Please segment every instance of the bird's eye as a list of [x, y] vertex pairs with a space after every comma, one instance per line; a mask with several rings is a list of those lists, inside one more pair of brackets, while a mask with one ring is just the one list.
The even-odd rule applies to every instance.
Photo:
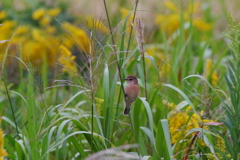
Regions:
[[133, 79], [128, 79], [131, 81]]

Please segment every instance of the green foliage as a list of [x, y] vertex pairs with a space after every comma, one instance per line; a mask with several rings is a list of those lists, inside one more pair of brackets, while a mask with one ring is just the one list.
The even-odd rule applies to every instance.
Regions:
[[226, 114], [226, 119], [222, 122], [224, 122], [228, 129], [228, 133], [227, 134], [222, 136], [227, 147], [227, 151], [228, 159], [239, 159], [240, 153], [240, 120], [240, 55], [240, 46], [239, 42], [240, 38], [240, 24], [235, 24], [235, 22], [231, 15], [230, 16], [230, 29], [225, 32], [224, 35], [228, 38], [229, 38], [231, 42], [229, 45], [230, 49], [231, 48], [233, 59], [229, 60], [228, 71], [228, 75], [225, 75], [225, 79], [227, 84], [230, 95], [230, 103], [225, 103], [224, 106]]
[[[154, 10], [154, 14], [160, 23], [151, 28], [151, 36], [147, 24], [145, 36], [149, 38], [144, 45], [134, 38], [136, 28], [134, 18], [138, 12], [149, 12], [136, 9], [142, 1], [135, 1], [133, 10], [126, 10], [126, 16], [107, 12], [110, 33], [101, 32], [101, 21], [97, 21], [90, 27], [90, 21], [87, 29], [80, 32], [75, 24], [71, 24], [70, 29], [64, 26], [63, 21], [76, 22], [78, 16], [67, 13], [69, 6], [60, 2], [55, 4], [63, 10], [58, 16], [56, 21], [52, 21], [48, 25], [57, 25], [57, 33], [53, 33], [56, 37], [61, 31], [70, 37], [75, 44], [71, 47], [64, 47], [69, 66], [61, 62], [61, 69], [65, 69], [64, 75], [56, 65], [60, 50], [56, 48], [50, 50], [56, 57], [53, 62], [53, 66], [49, 65], [49, 58], [45, 50], [37, 50], [42, 57], [38, 59], [42, 62], [39, 66], [30, 61], [26, 61], [22, 48], [26, 48], [25, 44], [14, 40], [17, 31], [12, 33], [7, 42], [0, 38], [0, 45], [4, 45], [4, 53], [0, 48], [1, 60], [0, 106], [1, 120], [1, 127], [4, 132], [4, 147], [8, 154], [8, 159], [37, 159], [41, 160], [62, 159], [83, 159], [92, 160], [100, 157], [104, 159], [146, 159], [151, 160], [168, 159], [239, 159], [240, 141], [240, 47], [240, 24], [236, 25], [231, 17], [230, 29], [223, 34], [231, 40], [230, 47], [232, 54], [228, 63], [228, 75], [221, 77], [226, 71], [225, 62], [228, 52], [225, 42], [216, 40], [213, 34], [214, 30], [210, 27], [214, 22], [211, 16], [210, 7], [205, 10], [192, 0], [183, 7], [182, 3], [174, 3], [170, 1], [160, 5], [169, 11], [164, 14]], [[136, 101], [132, 104], [129, 116], [123, 116], [124, 102], [124, 78], [130, 75], [137, 76], [141, 91]], [[45, 3], [26, 0], [26, 13], [20, 12], [19, 16], [13, 16], [14, 12], [0, 22], [4, 24], [5, 20], [22, 21], [34, 28], [45, 30], [44, 26], [39, 21], [32, 19], [32, 7], [50, 9]], [[16, 82], [12, 81], [9, 66], [15, 64], [8, 58], [17, 60]], [[37, 38], [51, 39], [50, 46], [58, 37], [54, 39], [51, 32], [50, 37], [40, 33]], [[9, 10], [15, 1], [9, 1], [2, 4]], [[84, 52], [78, 45], [83, 43], [87, 41]], [[57, 47], [65, 42], [65, 38], [57, 42]], [[113, 2], [108, 2], [105, 9], [107, 10]], [[18, 48], [19, 54], [15, 54], [14, 46]], [[218, 119], [225, 124], [217, 123]], [[74, 65], [76, 70], [69, 68]], [[129, 3], [121, 1], [122, 5]], [[47, 44], [40, 42], [44, 47]], [[182, 115], [177, 118], [173, 115]], [[219, 43], [219, 47], [214, 43]], [[178, 135], [177, 139], [174, 134]]]

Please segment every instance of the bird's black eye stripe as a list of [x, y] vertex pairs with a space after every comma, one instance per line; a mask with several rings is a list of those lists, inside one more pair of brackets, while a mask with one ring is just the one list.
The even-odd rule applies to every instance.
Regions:
[[130, 80], [132, 80], [131, 78]]

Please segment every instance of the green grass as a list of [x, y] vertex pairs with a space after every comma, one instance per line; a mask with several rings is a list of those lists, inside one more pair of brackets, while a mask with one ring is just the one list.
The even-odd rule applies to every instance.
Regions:
[[[8, 159], [37, 159], [41, 160], [64, 159], [83, 159], [92, 160], [98, 157], [107, 158], [163, 160], [176, 159], [207, 159], [211, 157], [220, 160], [220, 155], [225, 159], [239, 159], [240, 118], [239, 109], [239, 43], [240, 27], [230, 20], [231, 27], [224, 35], [231, 40], [232, 44], [228, 47], [221, 34], [221, 41], [217, 39], [213, 29], [206, 32], [200, 33], [194, 25], [192, 16], [189, 22], [184, 21], [184, 12], [179, 13], [180, 26], [171, 36], [165, 31], [160, 30], [158, 25], [150, 39], [143, 44], [137, 44], [135, 26], [128, 31], [128, 24], [132, 14], [143, 12], [153, 12], [154, 16], [162, 13], [158, 10], [150, 11], [137, 10], [142, 1], [136, 1], [132, 10], [122, 22], [118, 14], [106, 12], [108, 27], [112, 29], [119, 25], [117, 29], [110, 34], [105, 35], [107, 39], [105, 43], [100, 40], [97, 29], [89, 30], [92, 42], [91, 51], [88, 55], [88, 62], [84, 61], [77, 64], [83, 70], [72, 77], [57, 70], [52, 71], [48, 65], [46, 56], [40, 71], [35, 68], [32, 64], [24, 62], [21, 56], [8, 55], [11, 50], [11, 46], [15, 31], [12, 36], [3, 55], [1, 72], [0, 97], [1, 128], [4, 132], [4, 147], [8, 154]], [[123, 116], [124, 102], [124, 78], [130, 75], [137, 75], [141, 91], [139, 96], [133, 104], [131, 108], [130, 116]], [[180, 134], [175, 144], [170, 133], [171, 129], [168, 119], [177, 112], [189, 115], [184, 126], [176, 131]], [[191, 123], [191, 119], [197, 115], [202, 119], [217, 120], [225, 124], [206, 124], [199, 122], [199, 127], [193, 128], [184, 135], [184, 131]], [[15, 59], [18, 63], [18, 83], [12, 83], [7, 62], [8, 59]], [[209, 57], [213, 63], [206, 77], [206, 56], [208, 52], [212, 53]], [[187, 104], [174, 109], [169, 108], [163, 101], [163, 99], [176, 105], [182, 102]], [[204, 13], [205, 19], [214, 23], [211, 13], [208, 8]], [[215, 70], [218, 74], [218, 81], [216, 85], [212, 83]], [[201, 116], [201, 110], [206, 112], [210, 108], [210, 113], [207, 117]], [[218, 146], [219, 134], [224, 145]], [[145, 53], [140, 51], [139, 46], [144, 48]], [[105, 11], [110, 7], [107, 1]], [[189, 1], [189, 5], [194, 5], [194, 1]], [[86, 56], [82, 51], [76, 53]], [[149, 48], [155, 54], [150, 54]], [[191, 111], [187, 112], [189, 106], [191, 107]], [[224, 7], [224, 0], [220, 3]], [[145, 32], [149, 29], [145, 25]], [[62, 26], [59, 20], [57, 25]], [[200, 144], [201, 139], [205, 145]], [[194, 146], [189, 146], [191, 141]], [[159, 57], [161, 51], [163, 56]], [[121, 5], [126, 5], [126, 1]], [[191, 148], [188, 153], [187, 148]], [[65, 28], [61, 29], [66, 32]]]

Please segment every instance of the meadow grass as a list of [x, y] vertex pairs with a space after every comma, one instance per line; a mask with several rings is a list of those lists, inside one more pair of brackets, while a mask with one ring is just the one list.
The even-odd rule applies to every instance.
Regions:
[[[89, 160], [102, 159], [151, 159], [156, 160], [185, 159], [239, 159], [240, 142], [239, 73], [239, 37], [240, 27], [230, 15], [230, 28], [223, 35], [231, 41], [229, 48], [223, 39], [217, 40], [211, 27], [207, 30], [209, 24], [214, 22], [209, 8], [203, 11], [201, 24], [195, 18], [194, 6], [199, 7], [194, 1], [188, 1], [186, 6], [179, 2], [166, 1], [165, 7], [174, 13], [170, 16], [177, 18], [169, 22], [169, 15], [156, 10], [152, 11], [157, 15], [166, 16], [164, 21], [156, 25], [162, 28], [154, 30], [149, 41], [144, 42], [145, 31], [149, 29], [143, 26], [144, 20], [136, 18], [138, 12], [149, 12], [138, 8], [142, 1], [135, 0], [132, 8], [121, 21], [118, 14], [109, 13], [109, 4], [104, 0], [103, 4], [107, 19], [108, 34], [99, 33], [105, 27], [100, 21], [96, 20], [91, 29], [90, 20], [88, 28], [84, 30], [87, 36], [86, 42], [81, 40], [78, 36], [86, 37], [82, 30], [77, 32], [73, 26], [66, 25], [61, 18], [65, 13], [55, 18], [58, 28], [76, 43], [72, 51], [66, 47], [65, 52], [67, 56], [64, 61], [56, 61], [52, 67], [49, 62], [48, 47], [41, 54], [42, 65], [36, 66], [37, 61], [31, 62], [24, 59], [25, 53], [19, 49], [19, 55], [12, 55], [14, 39], [19, 33], [15, 30], [7, 41], [0, 40], [0, 44], [4, 44], [4, 53], [1, 60], [1, 96], [0, 100], [1, 126], [4, 133], [4, 148], [8, 154], [6, 159], [37, 159], [41, 160], [60, 159], [85, 159]], [[124, 78], [130, 75], [137, 76], [141, 90], [140, 95], [133, 104], [129, 116], [123, 116], [124, 102]], [[10, 76], [10, 67], [14, 65], [9, 60], [15, 59], [17, 67], [16, 77]], [[176, 21], [180, 24], [175, 29], [168, 29], [163, 25], [168, 22], [171, 27]], [[2, 147], [0, 142], [0, 159], [2, 151]], [[24, 48], [23, 44], [18, 44], [19, 48]], [[204, 26], [206, 30], [198, 30]], [[31, 52], [31, 48], [24, 52]], [[57, 48], [55, 52], [62, 52]], [[50, 44], [52, 39], [48, 36]], [[220, 5], [225, 5], [223, 0]]]

